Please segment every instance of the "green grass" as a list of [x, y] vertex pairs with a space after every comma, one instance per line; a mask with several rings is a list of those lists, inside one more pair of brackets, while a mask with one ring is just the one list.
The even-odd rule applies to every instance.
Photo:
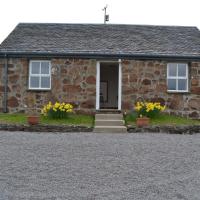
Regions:
[[26, 124], [27, 122], [26, 115], [24, 114], [20, 114], [22, 113], [18, 114], [19, 113], [15, 114], [8, 114], [0, 113], [0, 123], [4, 123], [15, 124]]
[[[70, 114], [68, 119], [50, 119], [46, 117], [42, 116], [40, 118], [40, 124], [59, 125], [82, 125], [86, 126], [91, 127], [94, 125], [94, 117], [88, 115], [74, 114]], [[155, 118], [150, 120], [150, 124], [153, 125], [200, 125], [200, 120], [196, 120], [188, 119], [181, 117], [174, 116], [165, 114], [160, 114], [159, 116]], [[15, 124], [27, 124], [27, 119], [26, 114], [16, 113], [18, 114], [8, 114], [0, 113], [0, 123]], [[135, 125], [135, 123], [137, 116], [135, 112], [125, 115], [125, 119], [126, 125]]]
[[[157, 118], [150, 119], [150, 125], [200, 125], [200, 120], [195, 120], [189, 119], [182, 117], [180, 117], [172, 115], [165, 114], [161, 114], [156, 117]], [[126, 114], [125, 121], [127, 125], [135, 125], [135, 122], [137, 117], [136, 113], [132, 113], [127, 115]]]
[[41, 119], [41, 124], [47, 124], [64, 125], [78, 125], [93, 126], [94, 122], [94, 117], [93, 117], [89, 115], [74, 114], [70, 114], [68, 118], [66, 119], [50, 119], [46, 117], [42, 116]]
[[[70, 114], [68, 118], [66, 119], [50, 119], [46, 117], [42, 116], [40, 116], [40, 124], [58, 125], [80, 125], [89, 126], [93, 126], [94, 122], [94, 117], [93, 117], [89, 115], [74, 114]], [[8, 114], [0, 113], [0, 123], [15, 124], [27, 124], [27, 116], [28, 115], [19, 113], [15, 114]]]

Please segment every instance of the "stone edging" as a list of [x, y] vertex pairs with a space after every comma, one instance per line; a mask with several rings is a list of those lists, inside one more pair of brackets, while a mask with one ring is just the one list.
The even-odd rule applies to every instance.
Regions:
[[24, 125], [8, 124], [0, 124], [0, 130], [13, 131], [19, 131], [36, 132], [92, 132], [93, 130], [93, 128], [92, 127], [80, 126], [76, 126], [58, 125], [40, 125], [42, 124], [36, 125], [31, 125], [33, 126], [28, 125]]
[[[0, 130], [11, 131], [18, 131], [37, 132], [91, 132], [93, 131], [93, 127], [81, 126], [77, 126], [57, 125], [40, 125], [42, 124], [32, 126], [28, 125], [5, 124], [0, 124]], [[200, 133], [200, 125], [191, 125], [185, 126], [187, 125], [179, 126], [171, 126], [173, 125], [160, 126], [154, 125], [156, 126], [150, 126], [141, 128], [134, 126], [127, 126], [127, 132], [130, 133], [148, 133], [146, 132], [155, 133], [161, 133], [180, 134], [189, 134]]]
[[189, 134], [200, 133], [200, 125], [186, 125], [178, 126], [168, 125], [158, 126], [154, 125], [156, 126], [149, 126], [141, 128], [134, 126], [127, 126], [127, 131], [130, 133], [144, 133], [148, 132], [155, 133], [162, 133], [179, 134]]

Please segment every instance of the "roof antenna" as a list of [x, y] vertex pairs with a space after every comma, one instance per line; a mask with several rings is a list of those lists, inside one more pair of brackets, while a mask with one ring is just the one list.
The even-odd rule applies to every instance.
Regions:
[[108, 6], [107, 4], [102, 10], [104, 11], [104, 23], [105, 25], [108, 20], [109, 22], [109, 15], [106, 14], [106, 10]]

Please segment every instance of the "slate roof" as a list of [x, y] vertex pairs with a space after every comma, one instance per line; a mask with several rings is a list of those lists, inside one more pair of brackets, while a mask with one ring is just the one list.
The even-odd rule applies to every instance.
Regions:
[[35, 23], [19, 23], [16, 27], [2, 43], [0, 46], [0, 55], [6, 52], [12, 54], [33, 54], [80, 55], [84, 55], [123, 56], [170, 56], [180, 57], [184, 56], [193, 57], [200, 57], [200, 31], [195, 27], [171, 26], [132, 25], [108, 24], [57, 24]]

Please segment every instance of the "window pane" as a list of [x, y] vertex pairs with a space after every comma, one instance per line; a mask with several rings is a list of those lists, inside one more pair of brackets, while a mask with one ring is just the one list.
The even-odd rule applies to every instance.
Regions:
[[39, 77], [30, 77], [30, 88], [39, 88]]
[[41, 88], [50, 88], [50, 77], [41, 77]]
[[177, 74], [177, 64], [172, 64], [172, 63], [168, 65], [168, 69], [169, 71], [168, 72], [169, 76], [176, 76]]
[[31, 73], [34, 74], [39, 74], [40, 72], [40, 62], [32, 62], [31, 65]]
[[178, 82], [178, 90], [186, 90], [187, 88], [187, 80], [185, 79], [179, 79]]
[[185, 77], [186, 75], [186, 64], [178, 64], [178, 76]]
[[41, 62], [41, 74], [49, 74], [49, 62]]
[[168, 90], [176, 90], [176, 79], [168, 79]]

